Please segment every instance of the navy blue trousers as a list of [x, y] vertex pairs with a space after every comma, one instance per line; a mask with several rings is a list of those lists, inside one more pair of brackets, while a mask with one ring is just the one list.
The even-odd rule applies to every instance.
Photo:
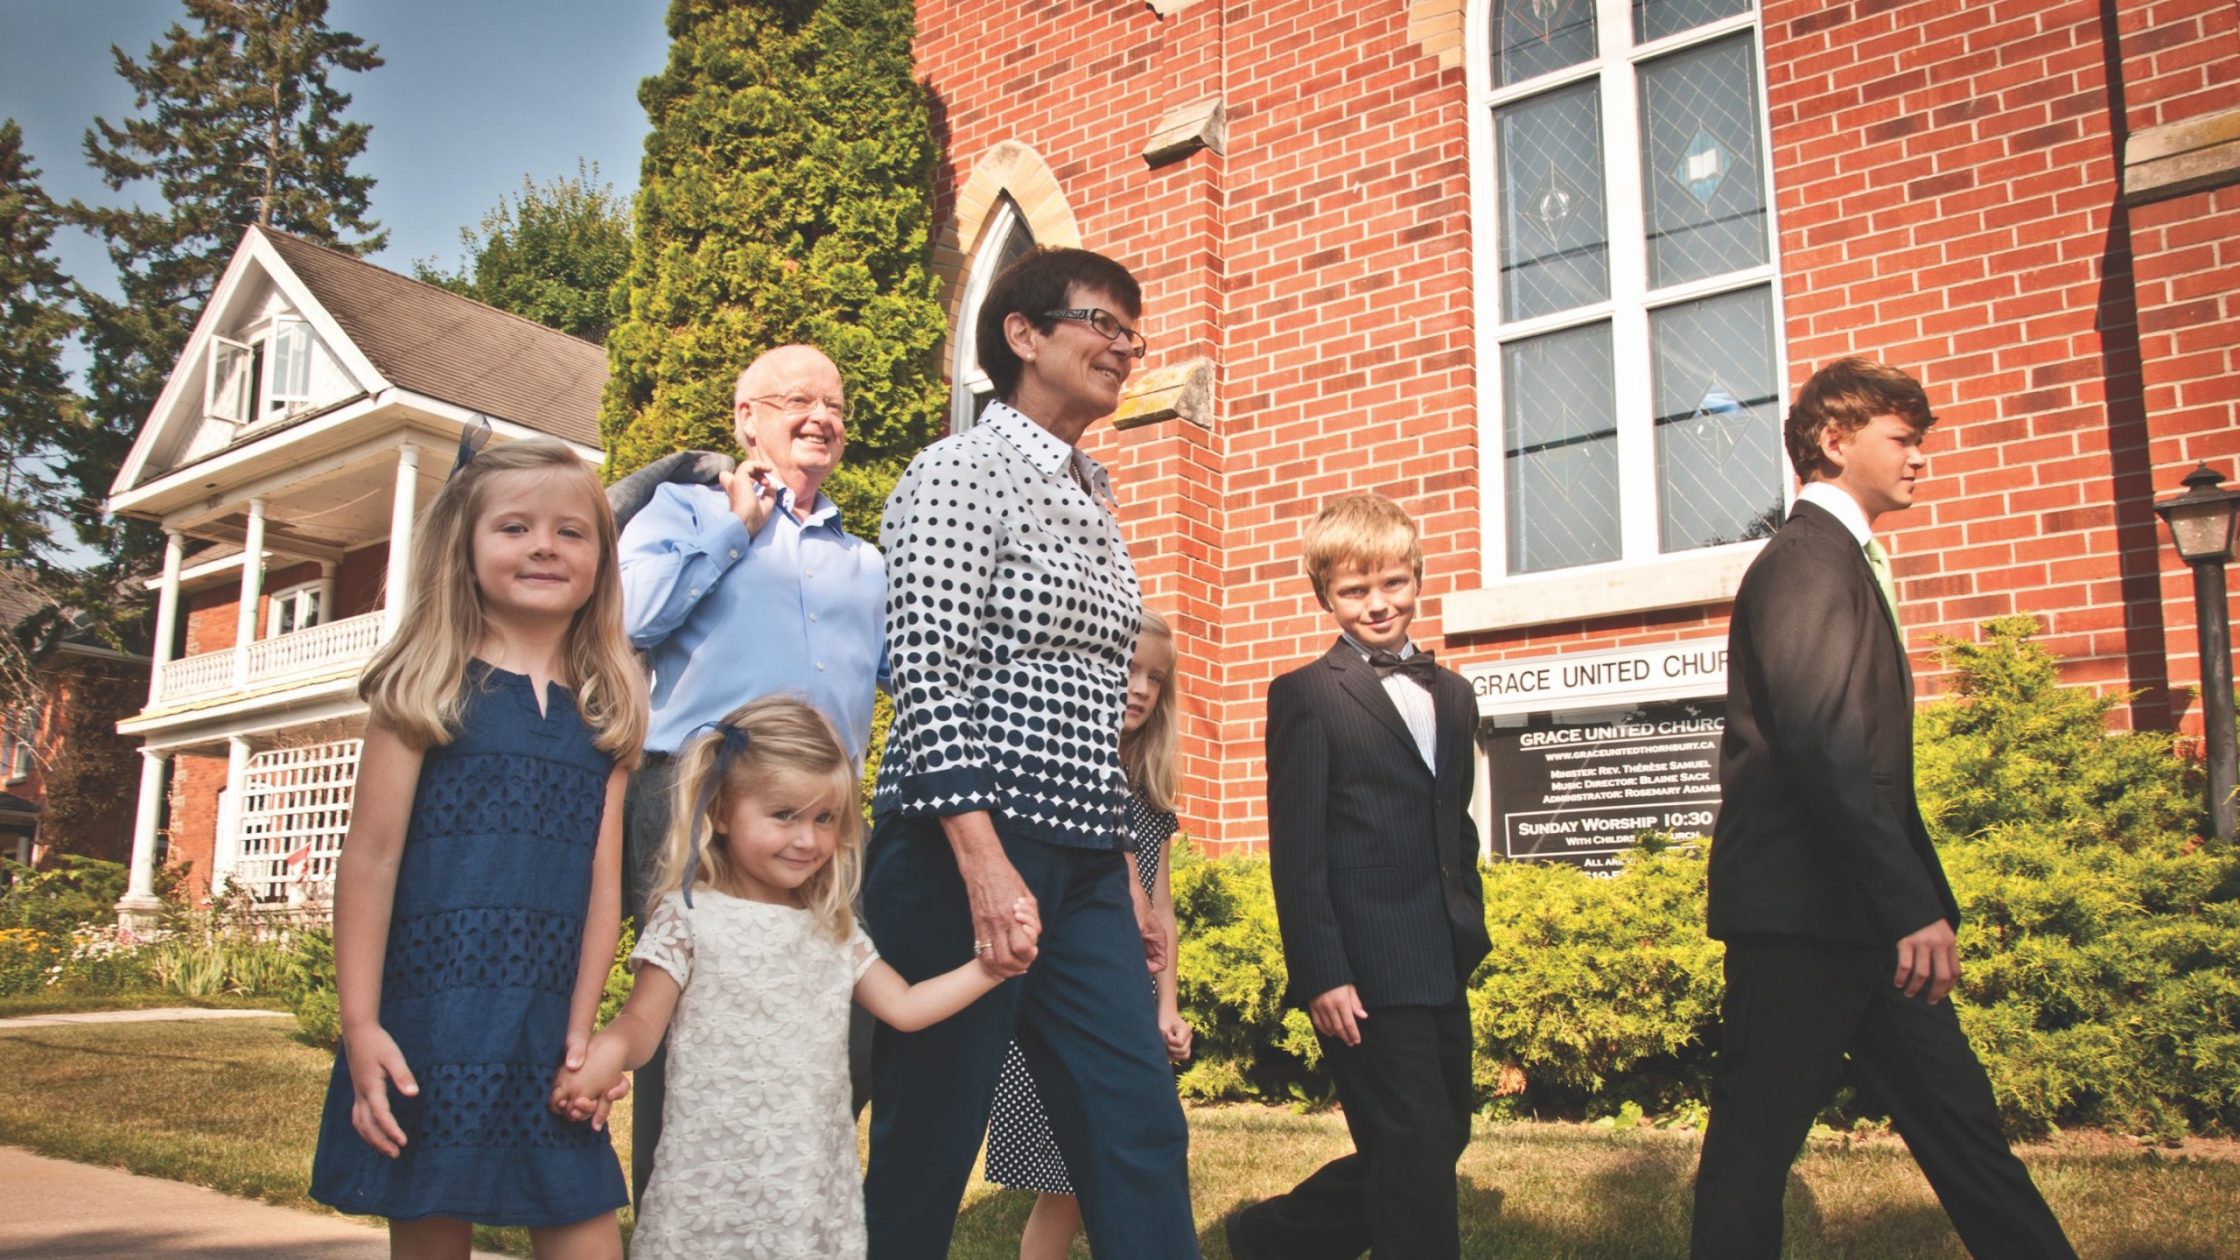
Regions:
[[[865, 1191], [871, 1260], [940, 1260], [948, 1254], [957, 1210], [984, 1133], [1007, 1042], [1016, 1039], [1031, 1069], [1080, 1199], [1088, 1245], [1099, 1256], [1192, 1260], [1199, 1255], [1188, 1186], [1187, 1132], [1156, 1021], [1122, 856], [1115, 850], [1077, 849], [1008, 836], [998, 816], [1005, 852], [1038, 902], [1042, 923], [1039, 954], [1028, 974], [1007, 982], [959, 1014], [920, 1033], [901, 1033], [881, 1023], [874, 1032], [872, 1121]], [[865, 924], [883, 958], [914, 984], [974, 958], [970, 908], [951, 848], [934, 817], [890, 817], [880, 820], [870, 843], [864, 892]]]

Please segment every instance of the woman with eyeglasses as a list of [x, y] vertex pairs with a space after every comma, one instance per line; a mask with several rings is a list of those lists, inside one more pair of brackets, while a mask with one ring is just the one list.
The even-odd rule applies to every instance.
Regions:
[[[1079, 1195], [1089, 1245], [1099, 1256], [1196, 1258], [1187, 1175], [1187, 1136], [1145, 974], [1164, 964], [1165, 938], [1123, 861], [1126, 786], [1117, 743], [1142, 601], [1104, 469], [1076, 448], [1086, 429], [1118, 408], [1124, 384], [1145, 353], [1139, 284], [1120, 263], [1083, 249], [1042, 249], [1016, 262], [993, 281], [974, 329], [979, 358], [999, 397], [971, 430], [937, 442], [914, 459], [888, 503], [881, 532], [889, 573], [886, 628], [895, 710], [875, 795], [864, 895], [866, 923], [882, 957], [913, 982], [975, 958], [992, 974], [1014, 978], [951, 1020], [916, 1034], [877, 1028], [873, 1054], [873, 1112], [865, 1192], [872, 1260], [944, 1258], [1008, 1044], [1018, 1042]], [[1013, 903], [1031, 896], [1044, 924], [1039, 945], [1014, 932]]]

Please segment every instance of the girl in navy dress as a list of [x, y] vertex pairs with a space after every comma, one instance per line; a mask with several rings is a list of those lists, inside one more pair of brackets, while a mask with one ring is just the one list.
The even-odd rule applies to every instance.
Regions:
[[616, 1212], [628, 1195], [604, 1126], [551, 1115], [545, 1100], [558, 1071], [581, 1062], [619, 933], [620, 813], [626, 771], [641, 747], [647, 719], [642, 673], [622, 632], [614, 520], [592, 470], [562, 443], [529, 439], [462, 456], [430, 510], [412, 555], [412, 594], [396, 634], [373, 658], [358, 688], [370, 708], [350, 827], [338, 862], [333, 917], [342, 1034], [313, 1169], [312, 1196], [343, 1211], [389, 1217], [393, 1257], [466, 1258], [472, 1223], [527, 1226], [541, 1260], [620, 1260]]
[[[1180, 1064], [1190, 1057], [1193, 1031], [1179, 1014], [1175, 980], [1177, 931], [1171, 891], [1169, 841], [1177, 830], [1175, 749], [1177, 734], [1172, 698], [1176, 651], [1170, 626], [1158, 613], [1146, 608], [1129, 672], [1118, 754], [1130, 788], [1126, 809], [1129, 869], [1166, 936], [1165, 965], [1154, 976], [1157, 1018], [1170, 1060]], [[1080, 1227], [1080, 1210], [1071, 1179], [1021, 1051], [1014, 1042], [1007, 1051], [990, 1118], [985, 1163], [987, 1180], [1002, 1185], [1039, 1192], [1021, 1241], [1021, 1260], [1064, 1260]]]

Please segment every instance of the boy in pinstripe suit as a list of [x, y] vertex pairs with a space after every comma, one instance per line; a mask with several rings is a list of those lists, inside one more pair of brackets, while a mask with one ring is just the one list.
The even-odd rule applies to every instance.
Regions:
[[1321, 1168], [1288, 1193], [1235, 1212], [1226, 1229], [1237, 1260], [1350, 1259], [1369, 1249], [1377, 1259], [1435, 1260], [1459, 1256], [1455, 1164], [1467, 1144], [1471, 1112], [1471, 1037], [1465, 997], [1466, 978], [1490, 948], [1483, 916], [1476, 827], [1469, 814], [1476, 707], [1470, 686], [1408, 637], [1421, 584], [1422, 561], [1415, 525], [1398, 506], [1376, 495], [1350, 495], [1331, 502], [1306, 531], [1304, 567], [1341, 636], [1326, 655], [1276, 679], [1270, 687], [1266, 736], [1271, 870], [1289, 978], [1287, 1000], [1310, 1012], [1357, 1150]]

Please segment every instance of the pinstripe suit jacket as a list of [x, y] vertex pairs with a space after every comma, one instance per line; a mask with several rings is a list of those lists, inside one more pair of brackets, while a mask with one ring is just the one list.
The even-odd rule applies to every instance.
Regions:
[[1476, 705], [1467, 681], [1441, 668], [1432, 689], [1436, 719], [1435, 770], [1426, 766], [1400, 714], [1361, 654], [1341, 638], [1326, 656], [1274, 680], [1268, 693], [1267, 750], [1271, 872], [1288, 972], [1287, 1001], [1300, 1007], [1335, 987], [1352, 984], [1365, 1006], [1440, 1005], [1459, 999], [1470, 971], [1490, 950], [1482, 906], [1477, 829], [1469, 814]]

